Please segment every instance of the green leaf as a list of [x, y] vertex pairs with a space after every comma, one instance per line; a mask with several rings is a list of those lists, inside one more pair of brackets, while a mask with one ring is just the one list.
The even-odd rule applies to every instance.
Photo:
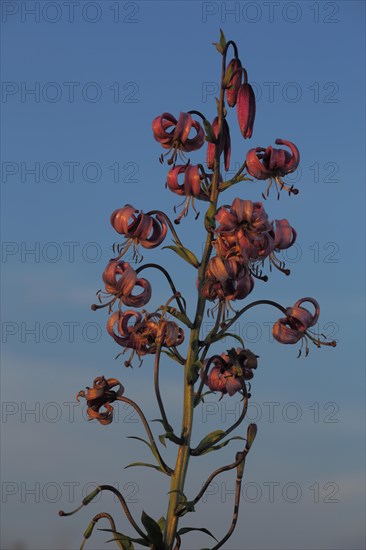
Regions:
[[248, 451], [251, 447], [256, 437], [257, 433], [257, 425], [253, 423], [250, 423], [247, 429], [247, 443], [246, 448]]
[[206, 534], [207, 534], [213, 538], [217, 541], [216, 537], [207, 529], [205, 528], [200, 528], [186, 527], [178, 530], [177, 533], [180, 536], [192, 531], [200, 531], [205, 533]]
[[218, 450], [226, 446], [230, 441], [235, 440], [244, 440], [246, 439], [240, 436], [235, 436], [217, 445], [212, 446], [201, 452], [200, 455], [203, 455], [208, 453], [209, 452], [213, 451]]
[[135, 542], [144, 546], [150, 546], [148, 542], [141, 538], [134, 538], [114, 530], [105, 528], [99, 528], [98, 531], [110, 532], [114, 534], [114, 538], [105, 542], [116, 542], [124, 550], [134, 550], [134, 545], [131, 543]]
[[206, 118], [204, 121], [204, 126], [206, 134], [206, 141], [210, 143], [216, 144], [217, 140], [211, 124], [210, 123]]
[[226, 41], [225, 36], [221, 28], [220, 31], [220, 38], [218, 43], [216, 43], [214, 42], [213, 44], [219, 52], [219, 53], [223, 54], [224, 50], [226, 46]]
[[225, 432], [222, 430], [215, 430], [204, 437], [200, 442], [197, 447], [193, 450], [195, 455], [200, 453], [201, 452], [207, 447], [211, 446], [217, 442]]
[[166, 527], [166, 520], [164, 516], [161, 516], [161, 517], [157, 522], [162, 532], [164, 532]]
[[169, 439], [168, 435], [166, 434], [172, 434], [173, 437], [179, 439], [173, 432], [173, 428], [169, 423], [165, 424], [164, 420], [159, 418], [160, 419], [153, 419], [149, 422], [160, 422], [163, 426], [167, 425], [168, 431], [165, 435], [167, 436], [167, 439]]
[[176, 246], [171, 245], [162, 247], [164, 249], [170, 249], [172, 250], [183, 259], [188, 263], [194, 267], [198, 268], [200, 264], [197, 258], [192, 251], [191, 251], [181, 245]]
[[163, 469], [162, 467], [155, 465], [143, 462], [134, 462], [124, 467], [124, 469], [137, 466], [143, 466], [155, 469], [164, 473], [166, 473]]
[[163, 538], [161, 529], [158, 523], [154, 519], [149, 516], [143, 511], [141, 516], [141, 520], [148, 534], [149, 539], [152, 543], [156, 545], [156, 550], [163, 550]]

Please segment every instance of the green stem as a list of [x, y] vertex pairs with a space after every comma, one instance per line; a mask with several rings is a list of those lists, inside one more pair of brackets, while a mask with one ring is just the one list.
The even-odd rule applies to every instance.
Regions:
[[[176, 513], [176, 508], [184, 491], [184, 487], [190, 456], [190, 444], [193, 420], [194, 402], [194, 384], [189, 383], [188, 377], [193, 364], [199, 359], [199, 336], [204, 314], [206, 300], [202, 293], [207, 265], [211, 256], [213, 235], [212, 231], [208, 230], [203, 256], [198, 271], [198, 300], [195, 318], [190, 336], [189, 349], [184, 371], [184, 389], [183, 410], [182, 429], [181, 436], [184, 442], [179, 448], [175, 467], [172, 477], [168, 510], [166, 520], [166, 528], [164, 538], [164, 549], [172, 550], [175, 539], [179, 518]], [[211, 188], [209, 210], [217, 207], [220, 177], [220, 164], [224, 103], [224, 89], [221, 85], [218, 113], [218, 142], [215, 148], [214, 171]], [[226, 66], [226, 55], [223, 54], [221, 83], [224, 77]]]
[[154, 454], [160, 465], [166, 474], [170, 476], [172, 473], [171, 467], [167, 466], [162, 458], [158, 449], [154, 438], [148, 423], [145, 416], [142, 411], [136, 403], [132, 400], [123, 396], [119, 396], [117, 400], [128, 404], [134, 408], [138, 414], [144, 426], [150, 442], [152, 451]]

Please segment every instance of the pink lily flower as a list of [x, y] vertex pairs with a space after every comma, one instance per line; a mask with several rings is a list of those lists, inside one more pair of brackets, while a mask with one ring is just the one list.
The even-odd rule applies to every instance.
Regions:
[[279, 185], [281, 190], [284, 189], [290, 193], [297, 194], [298, 190], [285, 185], [282, 179], [284, 176], [295, 171], [299, 165], [300, 157], [299, 151], [294, 143], [280, 139], [276, 139], [275, 143], [279, 145], [285, 145], [290, 149], [291, 153], [283, 149], [275, 149], [270, 146], [266, 148], [259, 147], [249, 150], [246, 157], [246, 162], [248, 174], [259, 180], [271, 180], [265, 193], [267, 197], [272, 183], [272, 178]]
[[[106, 293], [115, 297], [109, 304], [111, 305], [117, 300], [127, 306], [134, 307], [142, 307], [147, 304], [151, 297], [152, 291], [150, 283], [145, 279], [141, 278], [137, 278], [136, 272], [128, 262], [119, 261], [118, 259], [111, 259], [103, 273], [102, 278], [105, 285]], [[141, 293], [137, 295], [133, 295], [132, 292], [136, 286], [140, 287], [143, 289]]]
[[[140, 312], [128, 310], [124, 312], [118, 311], [111, 315], [107, 323], [107, 330], [110, 335], [121, 347], [133, 349], [133, 353], [129, 360], [125, 362], [125, 366], [130, 366], [134, 352], [136, 352], [139, 358], [147, 354], [154, 354], [156, 351], [157, 340], [163, 338], [163, 345], [167, 347], [176, 346], [180, 345], [184, 340], [184, 332], [175, 321], [162, 320], [161, 315], [157, 313], [145, 313], [144, 317]], [[131, 322], [134, 317], [134, 323]]]
[[[158, 116], [153, 120], [152, 127], [155, 140], [159, 142], [164, 149], [169, 149], [165, 156], [173, 151], [172, 157], [168, 160], [168, 164], [173, 164], [177, 158], [178, 152], [189, 152], [197, 150], [202, 147], [205, 138], [203, 129], [197, 121], [193, 120], [190, 114], [181, 112], [178, 121], [171, 113], [164, 113]], [[196, 135], [192, 138], [188, 137], [192, 128], [196, 131]]]
[[[225, 118], [223, 121], [222, 137], [220, 150], [220, 154], [224, 151], [224, 162], [225, 170], [226, 172], [230, 169], [231, 146], [231, 142], [229, 126]], [[215, 148], [216, 148], [215, 144], [209, 142], [207, 148], [206, 162], [208, 169], [213, 170], [214, 166]], [[218, 116], [213, 120], [212, 127], [213, 131], [216, 138], [218, 137]]]
[[227, 394], [231, 396], [238, 392], [242, 391], [245, 384], [245, 380], [249, 380], [253, 378], [253, 369], [257, 368], [257, 356], [250, 351], [242, 348], [237, 348], [228, 351], [228, 353], [222, 353], [221, 358], [217, 357], [212, 362], [214, 366], [210, 369], [209, 373], [205, 376], [205, 367], [208, 361], [205, 361], [201, 373], [201, 378], [205, 377], [204, 382], [211, 391], [221, 391], [222, 395]]
[[[185, 165], [177, 165], [168, 172], [166, 186], [173, 192], [179, 195], [188, 197], [184, 202], [183, 210], [175, 221], [175, 223], [179, 224], [182, 217], [187, 215], [190, 203], [192, 203], [192, 207], [198, 216], [195, 206], [195, 199], [207, 201], [209, 200], [209, 180], [211, 176], [205, 174], [201, 174], [198, 166], [187, 164]], [[184, 174], [183, 184], [179, 183], [178, 178], [181, 174]]]
[[[319, 337], [316, 338], [313, 332], [308, 330], [315, 325], [318, 320], [320, 312], [320, 307], [317, 301], [312, 298], [307, 297], [299, 300], [293, 306], [286, 309], [286, 317], [281, 318], [273, 324], [272, 333], [277, 341], [283, 344], [294, 344], [303, 339], [306, 341], [306, 356], [309, 351], [307, 343], [308, 337], [318, 348], [322, 345], [329, 345], [333, 347], [336, 345], [336, 341], [328, 342], [320, 341]], [[308, 310], [301, 306], [304, 302], [308, 302], [312, 304], [314, 308], [314, 312], [313, 314]]]
[[158, 213], [155, 220], [153, 216], [145, 214], [141, 211], [140, 212], [131, 205], [127, 203], [125, 206], [113, 212], [110, 219], [112, 227], [120, 234], [124, 235], [127, 239], [126, 248], [133, 240], [135, 251], [138, 244], [147, 249], [151, 249], [160, 245], [166, 237], [167, 231], [167, 226], [163, 217]]
[[[79, 401], [79, 397], [84, 397], [87, 401], [87, 413], [90, 420], [96, 419], [103, 425], [107, 425], [111, 423], [113, 419], [113, 408], [110, 403], [114, 401], [124, 393], [124, 388], [118, 380], [113, 378], [106, 379], [102, 376], [94, 379], [93, 388], [87, 387], [87, 391], [80, 391], [75, 398]], [[106, 411], [100, 412], [101, 407], [104, 407]], [[114, 389], [117, 385], [117, 389], [113, 390]]]
[[234, 107], [236, 105], [238, 92], [242, 81], [242, 72], [238, 70], [242, 68], [241, 63], [239, 59], [233, 58], [227, 66], [227, 70], [232, 70], [233, 76], [230, 81], [226, 89], [226, 96], [227, 102], [230, 107]]
[[224, 237], [223, 246], [237, 246], [246, 261], [262, 261], [273, 252], [274, 247], [273, 228], [263, 207], [263, 204], [259, 202], [254, 203], [248, 200], [243, 200], [236, 198], [230, 207], [221, 207], [216, 214], [215, 219], [220, 223], [216, 230], [219, 237]]

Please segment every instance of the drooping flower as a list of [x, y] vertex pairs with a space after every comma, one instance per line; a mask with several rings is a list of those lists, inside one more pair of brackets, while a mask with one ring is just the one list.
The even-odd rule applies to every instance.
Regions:
[[254, 281], [247, 267], [238, 256], [233, 256], [229, 258], [222, 258], [218, 256], [214, 256], [209, 262], [207, 266], [205, 278], [202, 291], [203, 295], [207, 300], [214, 301], [218, 299], [228, 304], [231, 300], [238, 300], [243, 299], [248, 296], [253, 289], [254, 285]]
[[[136, 272], [128, 262], [124, 262], [117, 259], [111, 259], [108, 264], [103, 273], [102, 278], [105, 285], [106, 293], [98, 293], [101, 302], [101, 294], [105, 294], [112, 298], [110, 301], [100, 306], [93, 304], [92, 309], [97, 309], [108, 305], [110, 310], [115, 302], [118, 300], [120, 305], [123, 304], [130, 307], [142, 307], [147, 304], [151, 297], [152, 291], [150, 283], [145, 278], [138, 278]], [[136, 286], [143, 289], [139, 295], [131, 294]]]
[[[164, 156], [168, 155], [172, 150], [172, 155], [167, 164], [175, 163], [178, 153], [183, 152], [189, 152], [197, 150], [202, 147], [204, 140], [204, 131], [199, 123], [192, 118], [191, 114], [181, 112], [178, 121], [171, 113], [164, 113], [156, 117], [153, 121], [152, 126], [154, 137], [164, 148], [169, 150]], [[197, 134], [193, 137], [189, 137], [192, 127]], [[164, 159], [162, 155], [161, 161]]]
[[[222, 137], [221, 141], [220, 154], [224, 151], [224, 160], [225, 172], [229, 171], [230, 166], [231, 148], [231, 144], [230, 131], [229, 126], [225, 118], [223, 120]], [[208, 169], [213, 170], [214, 168], [215, 147], [214, 143], [209, 142], [207, 148], [206, 162]], [[212, 121], [212, 128], [214, 132], [215, 137], [218, 138], [218, 116]]]
[[[124, 393], [124, 388], [118, 380], [113, 378], [106, 379], [102, 376], [101, 376], [94, 379], [93, 388], [87, 387], [87, 391], [80, 391], [77, 395], [76, 399], [79, 401], [79, 397], [84, 397], [87, 401], [87, 413], [90, 420], [96, 419], [103, 425], [107, 425], [111, 423], [113, 419], [113, 408], [110, 404], [113, 402]], [[102, 407], [106, 410], [100, 413]], [[115, 387], [118, 389], [113, 390]]]
[[226, 88], [226, 96], [227, 102], [230, 107], [234, 107], [236, 104], [238, 92], [242, 81], [242, 71], [239, 71], [242, 67], [240, 60], [234, 57], [230, 62], [227, 67], [227, 71], [232, 71], [233, 75]]
[[[207, 201], [209, 200], [209, 184], [210, 176], [201, 172], [198, 166], [187, 164], [185, 165], [177, 165], [168, 172], [166, 185], [170, 190], [178, 195], [188, 197], [184, 202], [184, 206], [181, 213], [175, 221], [175, 223], [179, 223], [182, 217], [187, 215], [190, 203], [192, 203], [193, 210], [197, 213], [194, 202], [195, 199]], [[180, 175], [184, 175], [183, 184], [179, 183], [178, 179]]]
[[[272, 333], [277, 341], [283, 344], [294, 344], [304, 339], [306, 343], [306, 356], [309, 351], [307, 340], [309, 338], [318, 348], [322, 345], [329, 345], [335, 347], [336, 341], [328, 342], [321, 341], [310, 329], [317, 323], [320, 312], [320, 307], [318, 303], [314, 298], [306, 297], [297, 301], [294, 306], [286, 309], [286, 317], [281, 318], [273, 324]], [[308, 302], [314, 306], [314, 313], [312, 314], [309, 310], [302, 306], [303, 302]]]
[[248, 174], [259, 180], [271, 180], [264, 195], [268, 196], [269, 190], [272, 184], [272, 179], [275, 180], [277, 191], [278, 193], [277, 183], [281, 190], [284, 189], [293, 194], [297, 194], [299, 190], [286, 186], [282, 179], [286, 175], [295, 171], [299, 164], [300, 158], [300, 154], [295, 144], [289, 141], [280, 139], [276, 139], [275, 143], [279, 145], [285, 145], [290, 149], [291, 154], [284, 149], [276, 149], [271, 146], [265, 148], [259, 147], [249, 150], [246, 157], [246, 163]]
[[111, 216], [110, 221], [113, 228], [120, 234], [125, 236], [127, 240], [122, 247], [126, 250], [133, 241], [135, 256], [137, 253], [137, 248], [138, 244], [147, 249], [151, 249], [160, 245], [163, 241], [167, 233], [167, 226], [165, 220], [162, 215], [156, 213], [156, 219], [152, 216], [145, 214], [141, 211], [140, 212], [131, 205], [127, 203], [125, 206], [114, 211]]
[[143, 314], [132, 310], [128, 310], [124, 312], [118, 311], [111, 315], [107, 323], [107, 331], [117, 344], [127, 349], [132, 349], [133, 353], [129, 360], [125, 362], [125, 366], [130, 366], [134, 351], [138, 355], [139, 359], [148, 354], [153, 354], [156, 352], [158, 340], [162, 342], [162, 345], [168, 347], [180, 345], [184, 340], [184, 330], [180, 328], [176, 322], [163, 319], [160, 313], [147, 313]]
[[246, 82], [240, 86], [237, 95], [237, 100], [236, 104], [237, 114], [238, 121], [241, 133], [246, 140], [252, 137], [254, 122], [255, 118], [256, 108], [255, 95], [252, 86]]
[[287, 220], [277, 220], [270, 222], [262, 203], [236, 198], [230, 207], [225, 205], [219, 209], [214, 218], [220, 223], [216, 229], [218, 239], [214, 243], [218, 254], [225, 256], [229, 255], [232, 250], [239, 252], [244, 262], [248, 264], [253, 275], [261, 277], [257, 268], [253, 268], [255, 263], [262, 262], [268, 257], [271, 264], [288, 275], [288, 270], [284, 269], [284, 263], [277, 259], [274, 252], [290, 247], [296, 240], [296, 232], [290, 225]]
[[248, 349], [238, 348], [233, 348], [226, 353], [222, 353], [220, 357], [218, 356], [211, 360], [214, 366], [210, 369], [208, 374], [205, 376], [205, 369], [207, 362], [205, 360], [201, 374], [201, 378], [204, 378], [204, 381], [211, 391], [221, 391], [223, 395], [227, 393], [231, 396], [243, 390], [246, 380], [250, 380], [254, 377], [253, 370], [257, 368], [257, 356]]

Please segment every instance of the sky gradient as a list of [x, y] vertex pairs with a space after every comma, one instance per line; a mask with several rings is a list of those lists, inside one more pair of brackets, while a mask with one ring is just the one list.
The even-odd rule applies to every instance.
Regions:
[[[75, 404], [74, 395], [101, 374], [121, 379], [127, 395], [141, 404], [148, 419], [157, 418], [157, 407], [152, 394], [152, 359], [146, 359], [140, 369], [125, 370], [117, 346], [105, 332], [106, 312], [89, 310], [116, 237], [108, 221], [112, 211], [128, 202], [142, 210], [161, 209], [174, 217], [173, 207], [181, 201], [164, 187], [167, 166], [157, 162], [162, 148], [152, 139], [151, 122], [159, 113], [196, 109], [213, 119], [221, 58], [211, 43], [217, 40], [220, 26], [236, 44], [257, 96], [257, 116], [252, 140], [244, 141], [237, 126], [235, 110], [228, 113], [233, 145], [231, 168], [234, 173], [250, 147], [273, 145], [276, 137], [296, 142], [301, 152], [300, 168], [289, 178], [301, 191], [296, 197], [271, 193], [265, 205], [270, 219], [287, 218], [299, 233], [296, 245], [283, 255], [292, 272], [290, 278], [273, 271], [267, 284], [257, 281], [249, 300], [273, 299], [288, 307], [303, 296], [314, 296], [322, 305], [318, 330], [338, 341], [338, 348], [311, 349], [309, 357], [297, 359], [298, 346], [282, 346], [271, 339], [270, 329], [278, 314], [266, 308], [251, 311], [234, 329], [261, 358], [253, 383], [249, 420], [258, 423], [258, 435], [246, 465], [238, 529], [225, 547], [229, 550], [360, 550], [365, 547], [364, 530], [364, 209], [365, 94], [364, 77], [364, 2], [129, 2], [73, 2], [2, 1], [1, 74], [2, 308], [2, 549], [7, 550], [72, 550], [78, 547], [91, 516], [100, 511], [114, 512], [119, 528], [126, 526], [112, 497], [104, 496], [72, 518], [58, 518], [58, 509], [74, 509], [93, 484], [117, 484], [138, 519], [142, 509], [156, 518], [165, 513], [167, 483], [158, 473], [123, 467], [131, 461], [151, 459], [139, 442], [126, 439], [127, 434], [143, 436], [143, 429], [131, 411], [120, 406], [116, 422], [108, 427], [86, 422], [84, 406]], [[195, 513], [183, 519], [182, 526], [205, 526], [221, 537], [230, 524], [235, 475], [221, 477]], [[215, 429], [228, 427], [238, 413], [238, 399], [209, 397], [197, 414], [194, 442]], [[166, 266], [192, 309], [195, 299], [195, 272], [166, 249], [144, 253], [144, 259]], [[223, 450], [192, 461], [186, 491], [192, 497], [213, 469], [231, 462], [241, 442], [233, 442]], [[181, 411], [181, 369], [167, 360], [163, 364], [162, 392], [173, 424], [179, 427]], [[181, 237], [197, 254], [202, 254], [204, 207], [198, 205], [201, 215], [195, 223], [192, 211], [179, 228]], [[243, 182], [227, 192], [223, 203], [230, 204], [235, 197], [260, 201], [265, 182]], [[154, 294], [148, 310], [164, 303], [170, 290], [158, 274], [148, 271]], [[185, 537], [184, 549], [197, 549], [211, 544], [204, 534]], [[104, 548], [105, 533], [96, 532], [86, 548]], [[205, 148], [192, 155], [192, 162], [204, 162]], [[167, 460], [173, 463], [175, 447], [167, 445]], [[212, 325], [208, 316], [202, 329], [207, 333]]]

